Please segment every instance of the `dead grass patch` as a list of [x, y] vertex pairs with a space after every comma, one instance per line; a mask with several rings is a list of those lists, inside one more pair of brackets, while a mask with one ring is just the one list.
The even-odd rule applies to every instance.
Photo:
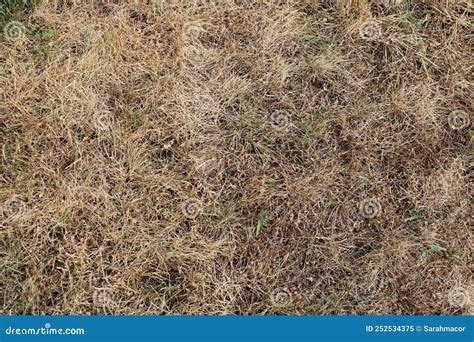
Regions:
[[[0, 233], [0, 300], [5, 314], [472, 314], [472, 110], [472, 5], [467, 1], [236, 1], [79, 1], [42, 1], [30, 15], [8, 16], [22, 25], [0, 37], [0, 139], [2, 144], [0, 201], [3, 205]], [[454, 110], [464, 113], [462, 119], [448, 119]]]

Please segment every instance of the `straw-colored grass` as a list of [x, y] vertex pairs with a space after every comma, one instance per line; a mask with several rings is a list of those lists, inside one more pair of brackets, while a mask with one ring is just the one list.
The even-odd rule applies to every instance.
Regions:
[[205, 1], [43, 1], [31, 12], [15, 9], [1, 24], [6, 28], [0, 39], [0, 140], [2, 145], [0, 195], [3, 210], [0, 226], [0, 301], [3, 314], [449, 314], [473, 313], [472, 154], [473, 8], [470, 1], [439, 0], [413, 1], [324, 0], [274, 1], [225, 0]]

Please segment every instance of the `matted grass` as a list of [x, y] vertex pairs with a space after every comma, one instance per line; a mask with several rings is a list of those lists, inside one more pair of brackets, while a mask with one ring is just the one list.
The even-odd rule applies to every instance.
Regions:
[[433, 0], [421, 1], [291, 1], [187, 1], [42, 1], [29, 16], [10, 12], [0, 39], [0, 139], [2, 144], [0, 201], [3, 205], [0, 233], [0, 299], [3, 314], [468, 314], [473, 312], [472, 155], [472, 66], [473, 8], [470, 1]]

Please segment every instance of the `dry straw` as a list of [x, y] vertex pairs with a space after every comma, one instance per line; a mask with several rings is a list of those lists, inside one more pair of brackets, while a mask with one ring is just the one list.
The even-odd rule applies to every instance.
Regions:
[[0, 42], [0, 140], [2, 145], [0, 191], [3, 212], [0, 230], [2, 314], [374, 314], [468, 314], [465, 292], [451, 293], [453, 286], [467, 289], [472, 282], [472, 125], [472, 55], [467, 47], [473, 42], [470, 1], [429, 0], [404, 2], [390, 1], [52, 1], [44, 0], [27, 16], [24, 11], [14, 12], [2, 26]]

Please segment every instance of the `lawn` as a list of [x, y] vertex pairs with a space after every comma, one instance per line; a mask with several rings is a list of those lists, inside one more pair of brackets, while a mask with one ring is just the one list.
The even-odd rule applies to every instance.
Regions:
[[0, 207], [0, 304], [2, 314], [233, 315], [400, 315], [474, 314], [473, 224], [473, 27], [473, 6], [471, 0], [381, 1], [357, 0], [244, 0], [44, 1], [0, 0]]

